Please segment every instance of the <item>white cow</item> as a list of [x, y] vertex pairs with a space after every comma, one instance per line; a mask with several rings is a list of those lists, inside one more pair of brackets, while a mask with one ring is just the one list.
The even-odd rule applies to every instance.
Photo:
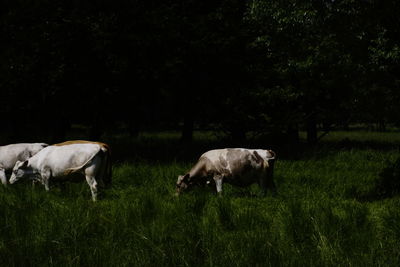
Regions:
[[275, 185], [273, 179], [273, 173], [275, 157], [275, 153], [271, 150], [257, 149], [233, 148], [226, 149], [221, 149], [211, 150], [203, 154], [197, 162], [188, 173], [179, 176], [176, 185], [176, 191], [177, 195], [196, 186], [209, 184], [215, 188], [218, 193], [222, 193], [222, 184], [227, 183], [242, 187], [248, 186], [254, 183], [258, 183], [264, 194], [268, 187], [275, 192]]
[[48, 146], [48, 144], [42, 143], [20, 143], [16, 144], [12, 144], [4, 146], [0, 146], [0, 180], [5, 186], [7, 183], [6, 173], [11, 173], [11, 172], [17, 161], [24, 161], [37, 153], [44, 148]]
[[109, 173], [110, 165], [110, 158], [108, 146], [100, 143], [90, 142], [76, 141], [76, 143], [69, 141], [69, 142], [46, 147], [34, 156], [23, 162], [17, 162], [13, 170], [13, 173], [10, 179], [10, 185], [22, 178], [26, 178], [38, 181], [42, 183], [47, 191], [49, 190], [49, 182], [61, 182], [69, 180], [86, 179], [91, 191], [93, 201], [96, 201], [98, 190], [98, 185], [103, 186], [105, 181], [110, 181]]

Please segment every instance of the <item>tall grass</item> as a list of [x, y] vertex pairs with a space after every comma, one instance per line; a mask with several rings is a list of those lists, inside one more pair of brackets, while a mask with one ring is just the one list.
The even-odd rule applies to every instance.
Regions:
[[173, 196], [177, 175], [186, 172], [194, 162], [174, 160], [117, 162], [114, 166], [113, 187], [102, 193], [102, 199], [95, 203], [91, 202], [89, 187], [85, 184], [69, 184], [63, 189], [55, 187], [49, 193], [39, 186], [34, 188], [29, 184], [21, 184], [0, 188], [0, 266], [7, 266], [339, 266], [400, 266], [400, 198], [396, 195], [389, 198], [372, 198], [381, 171], [398, 157], [397, 149], [378, 150], [369, 148], [346, 149], [329, 146], [314, 150], [298, 160], [277, 160], [275, 177], [278, 195], [261, 197], [259, 188], [255, 186], [243, 189], [224, 185], [224, 197], [218, 197], [205, 189], [196, 189], [177, 198]]

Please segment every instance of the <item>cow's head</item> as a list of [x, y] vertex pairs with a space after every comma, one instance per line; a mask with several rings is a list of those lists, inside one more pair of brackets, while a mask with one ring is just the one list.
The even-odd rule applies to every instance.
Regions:
[[179, 175], [178, 178], [176, 185], [176, 193], [175, 195], [177, 196], [184, 191], [188, 191], [192, 189], [197, 186], [211, 186], [210, 182], [214, 180], [210, 179], [207, 179], [207, 177], [200, 177], [192, 176], [188, 173], [184, 175]]
[[21, 161], [17, 161], [13, 169], [11, 177], [9, 181], [10, 184], [12, 184], [16, 182], [22, 178], [30, 177], [32, 174], [32, 168], [28, 166], [28, 160], [22, 162]]
[[176, 194], [177, 196], [182, 192], [193, 186], [193, 185], [192, 181], [191, 183], [190, 174], [188, 173], [184, 175], [179, 175], [176, 184]]

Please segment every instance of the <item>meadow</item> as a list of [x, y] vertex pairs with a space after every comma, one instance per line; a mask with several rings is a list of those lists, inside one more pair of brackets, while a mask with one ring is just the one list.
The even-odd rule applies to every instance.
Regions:
[[195, 162], [200, 152], [215, 146], [223, 146], [222, 141], [202, 136], [196, 137], [198, 141], [194, 147], [180, 145], [175, 136], [166, 134], [145, 136], [134, 142], [127, 139], [110, 139], [115, 157], [112, 187], [104, 191], [99, 202], [91, 202], [89, 187], [85, 184], [67, 184], [65, 188], [53, 187], [49, 193], [40, 186], [33, 187], [26, 183], [0, 188], [0, 266], [400, 266], [400, 196], [396, 190], [397, 165], [393, 165], [399, 157], [400, 134], [396, 133], [334, 132], [326, 136], [316, 148], [303, 146], [294, 158], [286, 150], [279, 154], [275, 167], [275, 180], [278, 194], [261, 197], [259, 188], [255, 185], [244, 189], [225, 185], [223, 196], [219, 197], [205, 189], [197, 189], [177, 197], [173, 196], [176, 177], [188, 170]]

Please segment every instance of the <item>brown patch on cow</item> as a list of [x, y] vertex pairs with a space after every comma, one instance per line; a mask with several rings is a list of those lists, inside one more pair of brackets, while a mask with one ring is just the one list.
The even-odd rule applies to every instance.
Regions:
[[228, 149], [227, 156], [227, 160], [229, 163], [232, 175], [234, 176], [241, 173], [245, 172], [247, 168], [251, 168], [251, 164], [249, 164], [252, 156], [250, 152], [246, 150], [244, 151], [239, 150], [235, 149]]
[[214, 168], [213, 167], [212, 163], [208, 158], [202, 157], [201, 157], [197, 163], [193, 167], [190, 171], [190, 177], [196, 179], [196, 177], [207, 176], [209, 171]]
[[104, 143], [95, 141], [79, 140], [69, 140], [71, 141], [66, 141], [61, 143], [53, 144], [53, 146], [62, 146], [76, 144], [97, 144], [109, 151], [110, 149], [108, 145]]
[[257, 151], [254, 151], [253, 154], [254, 157], [252, 158], [254, 159], [256, 163], [260, 164], [264, 161], [262, 157], [259, 155]]
[[228, 164], [225, 158], [220, 155], [219, 158], [219, 162], [223, 168], [227, 168]]
[[[227, 159], [230, 163], [235, 162], [239, 160], [243, 154], [243, 152], [236, 149], [227, 149]], [[247, 152], [246, 150], [245, 152]]]

